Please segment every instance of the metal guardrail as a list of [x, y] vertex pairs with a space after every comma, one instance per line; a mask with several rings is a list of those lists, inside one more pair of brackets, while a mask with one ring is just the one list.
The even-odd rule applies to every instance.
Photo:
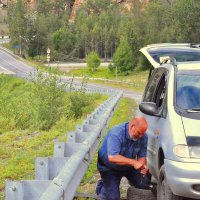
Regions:
[[[13, 181], [6, 181], [6, 200], [57, 200], [61, 199], [66, 200], [70, 200], [74, 197], [76, 190], [79, 185], [81, 180], [84, 175], [101, 140], [105, 131], [108, 120], [111, 116], [119, 101], [122, 95], [122, 91], [116, 93], [114, 90], [112, 96], [107, 100], [92, 113], [80, 126], [76, 126], [76, 131], [67, 133], [67, 142], [60, 142], [56, 141], [54, 147], [54, 157], [40, 157], [36, 159], [35, 164], [35, 180]], [[107, 89], [104, 93], [108, 93]]]

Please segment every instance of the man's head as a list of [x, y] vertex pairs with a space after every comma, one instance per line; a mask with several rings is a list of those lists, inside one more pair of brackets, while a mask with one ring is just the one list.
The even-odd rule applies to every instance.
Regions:
[[136, 140], [142, 137], [146, 131], [148, 127], [148, 125], [146, 119], [143, 117], [136, 117], [132, 119], [129, 123], [129, 133], [130, 137], [132, 140]]

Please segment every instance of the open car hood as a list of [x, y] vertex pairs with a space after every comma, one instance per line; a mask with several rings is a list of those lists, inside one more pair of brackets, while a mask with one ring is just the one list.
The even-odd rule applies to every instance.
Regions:
[[161, 44], [157, 44], [149, 45], [139, 50], [142, 52], [152, 65], [155, 68], [159, 67], [162, 62], [167, 58], [172, 57], [170, 58], [175, 58], [177, 62], [185, 62], [196, 61], [200, 61], [200, 48], [194, 45], [186, 43], [165, 43]]

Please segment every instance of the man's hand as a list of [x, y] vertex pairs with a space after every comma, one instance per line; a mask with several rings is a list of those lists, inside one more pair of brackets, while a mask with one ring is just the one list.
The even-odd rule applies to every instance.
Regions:
[[133, 167], [138, 170], [139, 170], [143, 168], [143, 163], [140, 162], [136, 160], [134, 160]]
[[126, 165], [134, 167], [136, 169], [141, 171], [141, 173], [145, 175], [146, 174], [148, 170], [146, 166], [146, 158], [140, 158], [137, 160], [131, 158], [127, 158], [121, 155], [112, 155], [114, 156], [109, 155], [108, 158], [108, 160], [112, 163], [114, 163], [120, 165]]
[[146, 165], [144, 165], [140, 172], [142, 173], [140, 174], [146, 175], [148, 171], [148, 169]]
[[110, 155], [109, 154], [108, 159], [111, 163], [114, 163], [120, 165], [126, 165], [131, 166], [138, 170], [142, 169], [144, 165], [144, 163], [140, 161], [130, 158], [127, 158], [121, 155], [116, 155], [112, 156]]

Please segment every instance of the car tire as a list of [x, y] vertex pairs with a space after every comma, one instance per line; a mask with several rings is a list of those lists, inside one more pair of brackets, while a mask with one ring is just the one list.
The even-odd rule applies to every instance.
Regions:
[[173, 194], [167, 182], [165, 171], [165, 167], [163, 164], [162, 167], [160, 169], [158, 182], [157, 191], [157, 199], [160, 200], [184, 200], [184, 197], [181, 197]]
[[157, 185], [155, 185], [151, 190], [150, 188], [151, 193], [156, 197], [157, 197]]

